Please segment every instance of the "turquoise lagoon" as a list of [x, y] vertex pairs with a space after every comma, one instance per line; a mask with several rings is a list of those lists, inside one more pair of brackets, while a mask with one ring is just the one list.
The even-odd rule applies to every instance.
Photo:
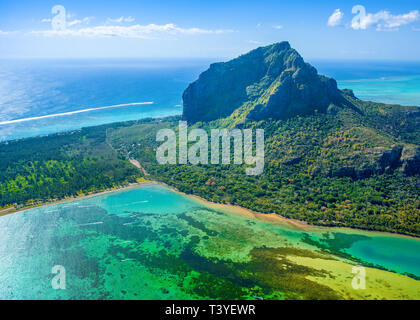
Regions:
[[[325, 253], [337, 258], [364, 264], [373, 265], [400, 273], [408, 273], [413, 278], [420, 277], [420, 240], [415, 238], [345, 229], [306, 227], [300, 227], [286, 221], [270, 222], [220, 206], [215, 206], [179, 193], [160, 185], [147, 185], [100, 195], [71, 202], [56, 204], [28, 210], [0, 217], [0, 299], [252, 299], [259, 297], [280, 299], [313, 298], [339, 298], [333, 290], [306, 280], [314, 271], [292, 263], [283, 257], [290, 254], [311, 257]], [[51, 268], [56, 265], [64, 266], [66, 273], [66, 290], [54, 290], [50, 284], [54, 276]], [[280, 260], [286, 271], [269, 266]], [[419, 281], [412, 280], [420, 289]], [[299, 291], [301, 284], [305, 289]], [[299, 275], [294, 278], [289, 275]]]
[[331, 61], [320, 60], [312, 62], [320, 73], [335, 78], [340, 89], [352, 89], [357, 97], [363, 100], [392, 104], [397, 104], [409, 106], [420, 106], [420, 62], [388, 61]]

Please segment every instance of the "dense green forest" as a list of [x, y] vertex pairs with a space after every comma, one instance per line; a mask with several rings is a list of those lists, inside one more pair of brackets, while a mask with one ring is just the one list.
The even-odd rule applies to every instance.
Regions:
[[125, 185], [135, 182], [142, 178], [142, 172], [126, 161], [119, 159], [117, 153], [109, 145], [106, 140], [106, 131], [109, 127], [94, 127], [67, 133], [56, 134], [44, 137], [31, 138], [15, 141], [0, 143], [0, 207], [14, 206], [18, 208], [39, 203], [96, 192]]
[[[121, 128], [114, 128], [108, 132], [110, 142], [120, 153], [122, 157], [127, 154], [138, 159], [155, 180], [159, 180], [176, 187], [183, 192], [200, 196], [211, 201], [239, 205], [259, 212], [270, 213], [275, 212], [287, 217], [306, 221], [313, 224], [332, 226], [343, 226], [420, 235], [420, 205], [419, 192], [420, 180], [418, 174], [409, 176], [404, 173], [401, 166], [371, 173], [368, 177], [346, 176], [335, 174], [341, 166], [364, 166], [368, 163], [376, 164], [382, 157], [376, 152], [379, 144], [381, 151], [391, 149], [397, 141], [403, 148], [409, 150], [414, 147], [405, 137], [408, 133], [387, 129], [387, 122], [383, 120], [381, 130], [371, 129], [377, 118], [367, 127], [361, 122], [357, 113], [346, 111], [342, 111], [346, 113], [333, 116], [324, 114], [292, 118], [288, 120], [272, 120], [256, 122], [248, 122], [244, 127], [265, 129], [265, 163], [264, 174], [257, 176], [249, 176], [245, 174], [244, 165], [158, 165], [155, 159], [155, 151], [158, 144], [155, 139], [158, 127], [142, 124]], [[219, 121], [207, 123], [196, 123], [194, 127], [207, 128], [218, 127]], [[165, 125], [176, 130], [178, 121], [170, 121]]]

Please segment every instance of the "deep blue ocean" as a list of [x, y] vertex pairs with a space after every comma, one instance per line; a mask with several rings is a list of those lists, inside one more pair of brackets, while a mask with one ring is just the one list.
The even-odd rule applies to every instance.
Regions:
[[[182, 110], [182, 93], [189, 83], [197, 78], [200, 73], [208, 68], [209, 64], [216, 60], [147, 60], [125, 59], [100, 60], [96, 59], [84, 60], [0, 60], [0, 141], [15, 139], [77, 129], [82, 127], [122, 121], [181, 114]], [[338, 79], [339, 87], [352, 89], [359, 98], [387, 103], [420, 106], [420, 63], [344, 61], [310, 61], [320, 73]], [[93, 108], [103, 108], [98, 110], [31, 120], [26, 119], [72, 112]], [[127, 106], [112, 107], [123, 104]]]
[[[210, 61], [200, 60], [129, 60], [115, 60], [0, 60], [0, 141], [72, 130], [83, 127], [121, 121], [181, 114], [182, 110], [182, 93], [189, 83], [198, 77], [199, 73], [208, 68]], [[109, 108], [63, 116], [52, 117], [8, 124], [3, 122], [18, 119], [24, 119], [89, 109], [113, 106], [122, 104], [137, 104], [129, 106]], [[146, 102], [152, 102], [152, 104], [138, 104]]]

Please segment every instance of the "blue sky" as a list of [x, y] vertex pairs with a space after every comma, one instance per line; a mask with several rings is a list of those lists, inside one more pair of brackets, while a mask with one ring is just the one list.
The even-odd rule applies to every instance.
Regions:
[[[113, 1], [64, 0], [40, 1], [0, 0], [0, 57], [44, 57], [67, 58], [116, 57], [180, 57], [231, 58], [261, 45], [287, 40], [307, 59], [339, 59], [420, 60], [420, 0], [381, 1], [305, 1], [301, 0], [287, 1], [282, 0], [270, 1], [218, 1], [188, 1], [184, 0], [172, 1], [129, 1], [125, 0]], [[60, 11], [50, 12], [56, 4], [65, 8], [65, 25], [51, 25], [54, 18], [56, 24]], [[351, 13], [354, 5], [363, 5], [365, 12], [359, 9], [357, 14]]]

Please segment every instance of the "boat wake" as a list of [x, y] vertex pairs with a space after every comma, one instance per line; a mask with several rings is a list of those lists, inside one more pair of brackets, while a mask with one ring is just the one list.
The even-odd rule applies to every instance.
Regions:
[[0, 122], [0, 125], [4, 125], [30, 121], [56, 117], [65, 116], [88, 112], [107, 109], [125, 107], [141, 105], [150, 105], [154, 103], [155, 102], [139, 102], [135, 103], [122, 104], [107, 106], [94, 108], [90, 108], [79, 110], [61, 113], [34, 117], [25, 118], [5, 121]]
[[93, 223], [78, 224], [76, 225], [79, 226], [85, 226], [94, 225], [103, 224], [103, 222], [91, 222]]

